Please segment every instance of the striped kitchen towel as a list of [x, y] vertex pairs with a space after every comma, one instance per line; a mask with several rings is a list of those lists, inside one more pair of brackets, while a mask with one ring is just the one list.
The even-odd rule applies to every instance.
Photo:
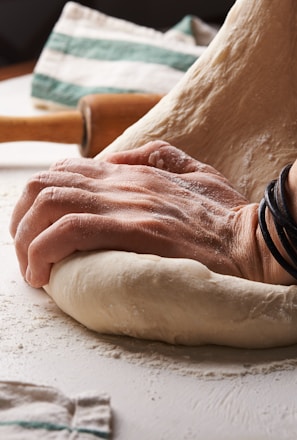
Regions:
[[197, 17], [187, 15], [175, 26], [165, 33], [148, 27], [141, 26], [122, 19], [112, 17], [74, 2], [67, 2], [42, 51], [33, 73], [31, 92], [32, 100], [36, 106], [50, 108], [75, 107], [82, 96], [94, 93], [150, 93], [165, 94], [177, 83], [184, 73], [202, 53], [217, 33], [217, 29], [205, 23]]
[[69, 440], [73, 439], [80, 440], [111, 439], [111, 410], [109, 397], [105, 394], [85, 393], [69, 398], [57, 388], [20, 382], [12, 382], [0, 381], [0, 438], [4, 440]]

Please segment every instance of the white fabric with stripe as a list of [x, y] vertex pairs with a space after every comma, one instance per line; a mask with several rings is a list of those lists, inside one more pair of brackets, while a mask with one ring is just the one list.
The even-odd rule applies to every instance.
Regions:
[[198, 17], [186, 16], [175, 27], [164, 33], [151, 28], [142, 26], [117, 18], [109, 16], [100, 12], [73, 2], [68, 2], [65, 6], [59, 19], [54, 27], [42, 52], [35, 68], [32, 81], [31, 94], [33, 102], [38, 106], [53, 108], [76, 106], [79, 99], [87, 94], [94, 93], [136, 93], [141, 92], [166, 94], [176, 84], [186, 71], [202, 53], [208, 44], [216, 34], [217, 30], [203, 22]]

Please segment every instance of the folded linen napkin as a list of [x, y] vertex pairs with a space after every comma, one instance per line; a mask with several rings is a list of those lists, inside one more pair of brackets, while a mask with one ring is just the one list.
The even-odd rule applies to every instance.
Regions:
[[36, 106], [51, 108], [75, 107], [82, 96], [94, 93], [152, 93], [165, 94], [172, 88], [185, 72], [201, 54], [216, 34], [217, 30], [196, 17], [190, 15], [185, 17], [175, 26], [166, 32], [162, 32], [107, 15], [74, 2], [67, 2], [42, 51], [33, 74], [31, 93], [33, 101]]
[[110, 400], [108, 396], [92, 393], [80, 395], [73, 398], [69, 398], [55, 388], [19, 382], [8, 382], [0, 381], [0, 438], [7, 440], [68, 440], [72, 439], [81, 440], [109, 439], [111, 434], [110, 422], [111, 418]]

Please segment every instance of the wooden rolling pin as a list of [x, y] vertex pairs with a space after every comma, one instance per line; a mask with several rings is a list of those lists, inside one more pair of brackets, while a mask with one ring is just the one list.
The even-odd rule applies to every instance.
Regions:
[[77, 144], [79, 145], [80, 154], [85, 157], [93, 157], [101, 151], [107, 146], [127, 128], [139, 119], [146, 113], [161, 99], [162, 95], [150, 94], [96, 94], [83, 97], [80, 101], [76, 110], [60, 111], [39, 116], [28, 116], [22, 117], [0, 116], [0, 142], [29, 141], [44, 141], [49, 142]]

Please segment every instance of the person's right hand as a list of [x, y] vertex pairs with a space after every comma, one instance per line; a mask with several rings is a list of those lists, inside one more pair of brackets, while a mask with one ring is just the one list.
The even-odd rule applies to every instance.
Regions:
[[195, 259], [217, 272], [267, 282], [284, 281], [283, 275], [267, 250], [257, 225], [257, 204], [251, 204], [216, 170], [190, 157], [180, 150], [162, 141], [155, 141], [137, 149], [110, 155], [104, 162], [93, 159], [68, 159], [53, 165], [48, 172], [39, 173], [30, 180], [16, 206], [11, 220], [11, 229], [22, 274], [31, 286], [40, 287], [48, 282], [52, 265], [76, 251], [111, 249], [155, 254], [166, 257]]

